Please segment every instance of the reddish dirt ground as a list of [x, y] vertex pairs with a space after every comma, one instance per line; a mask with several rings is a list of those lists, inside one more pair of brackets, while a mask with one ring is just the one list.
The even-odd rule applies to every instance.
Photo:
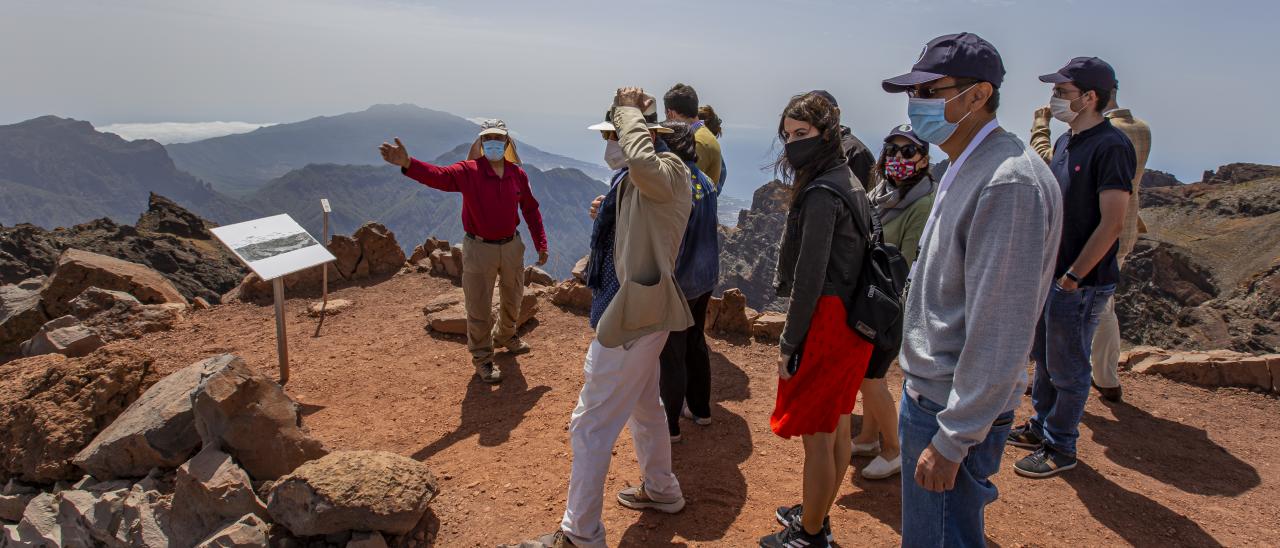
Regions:
[[[545, 303], [525, 337], [536, 349], [527, 356], [499, 358], [507, 380], [495, 388], [475, 381], [462, 339], [437, 337], [425, 332], [421, 305], [452, 286], [446, 281], [412, 273], [370, 287], [341, 289], [332, 296], [352, 300], [355, 306], [320, 322], [303, 314], [307, 300], [286, 303], [293, 374], [286, 390], [302, 404], [308, 428], [333, 449], [386, 449], [427, 462], [440, 480], [442, 493], [432, 504], [441, 546], [492, 546], [555, 530], [562, 512], [570, 463], [567, 423], [581, 385], [583, 354], [591, 336], [585, 320]], [[1009, 466], [1025, 452], [1009, 446], [997, 482], [1001, 498], [987, 510], [988, 540], [994, 546], [1086, 546], [1127, 544], [1145, 546], [1280, 545], [1280, 435], [1276, 431], [1280, 400], [1236, 389], [1207, 390], [1152, 377], [1125, 374], [1126, 402], [1115, 406], [1090, 398], [1080, 438], [1081, 467], [1054, 479], [1029, 480], [1014, 475]], [[800, 441], [783, 441], [768, 430], [776, 382], [773, 346], [742, 340], [713, 339], [714, 424], [710, 427], [684, 426], [685, 441], [675, 447], [675, 467], [690, 506], [677, 516], [638, 514], [612, 503], [613, 493], [640, 480], [628, 432], [619, 439], [606, 490], [605, 518], [610, 546], [749, 546], [774, 529], [774, 507], [799, 501], [801, 458]], [[117, 344], [144, 347], [156, 356], [160, 375], [213, 354], [232, 351], [274, 377], [276, 364], [272, 307], [232, 304], [194, 313], [177, 330]], [[857, 459], [831, 517], [837, 540], [845, 545], [897, 545], [900, 529], [898, 480], [870, 482], [852, 475], [870, 459]], [[895, 369], [889, 384], [901, 382]]]

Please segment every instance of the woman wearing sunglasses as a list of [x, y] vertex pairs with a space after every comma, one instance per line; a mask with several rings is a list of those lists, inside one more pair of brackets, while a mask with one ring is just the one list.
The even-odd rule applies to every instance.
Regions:
[[[909, 125], [899, 125], [884, 139], [884, 146], [874, 171], [878, 181], [868, 197], [881, 222], [885, 243], [897, 246], [909, 264], [917, 257], [919, 241], [934, 201], [935, 180], [930, 172], [929, 145], [917, 136]], [[889, 363], [869, 370], [861, 387], [864, 413], [859, 434], [853, 438], [853, 455], [874, 458], [860, 473], [868, 479], [885, 479], [901, 473], [901, 464], [896, 407], [885, 380]]]

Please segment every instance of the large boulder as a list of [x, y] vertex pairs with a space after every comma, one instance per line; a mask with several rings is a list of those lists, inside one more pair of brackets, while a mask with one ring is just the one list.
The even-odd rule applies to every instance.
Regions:
[[394, 234], [383, 225], [378, 223], [368, 222], [363, 225], [354, 232], [353, 239], [360, 244], [361, 257], [356, 269], [356, 278], [394, 274], [405, 264], [406, 258], [403, 250], [397, 242]]
[[524, 276], [524, 282], [526, 286], [535, 285], [550, 287], [555, 285], [555, 280], [550, 274], [535, 265], [530, 265], [525, 267]]
[[62, 253], [57, 266], [42, 291], [42, 301], [46, 313], [54, 318], [70, 312], [70, 301], [90, 287], [121, 291], [131, 294], [143, 303], [152, 304], [175, 303], [187, 305], [188, 301], [169, 280], [155, 270], [143, 265], [77, 249], [68, 249]]
[[42, 493], [34, 498], [26, 508], [16, 530], [20, 546], [29, 546], [43, 548], [58, 548], [62, 546], [61, 530], [57, 523], [58, 507], [57, 496], [51, 493]]
[[[456, 335], [467, 335], [467, 315], [462, 291], [458, 289], [435, 298], [424, 307], [423, 311], [427, 318], [428, 328], [434, 332]], [[536, 317], [539, 307], [539, 297], [542, 293], [540, 289], [532, 287], [525, 287], [522, 293], [520, 311], [517, 320], [517, 330]], [[491, 313], [495, 319], [499, 316], [500, 298], [496, 290], [492, 298]]]
[[429, 258], [431, 265], [431, 273], [436, 276], [457, 279], [461, 278], [463, 267], [463, 254], [461, 245], [457, 244], [447, 249], [436, 249], [430, 253]]
[[1120, 365], [1138, 373], [1159, 375], [1178, 381], [1210, 387], [1233, 386], [1271, 392], [1276, 390], [1276, 377], [1280, 375], [1280, 354], [1254, 355], [1219, 349], [1202, 352], [1194, 351], [1168, 351], [1144, 346], [1135, 348], [1121, 355]]
[[200, 240], [212, 240], [213, 236], [209, 229], [211, 225], [203, 219], [164, 197], [150, 192], [148, 203], [148, 210], [141, 215], [135, 226], [138, 230], [169, 234], [186, 238]]
[[276, 382], [251, 369], [235, 356], [225, 355], [218, 358], [227, 364], [203, 378], [192, 399], [196, 429], [205, 447], [219, 448], [234, 457], [254, 480], [273, 480], [290, 472], [303, 463], [323, 456], [328, 453], [320, 442], [312, 438], [302, 424], [297, 405]]
[[22, 359], [0, 365], [0, 427], [0, 478], [15, 477], [27, 482], [48, 483], [60, 480], [73, 480], [80, 477], [71, 462], [73, 457], [99, 434], [104, 425], [111, 424], [142, 392], [143, 381], [152, 365], [152, 358], [140, 352], [120, 349], [106, 349], [88, 356], [73, 358], [52, 354]]
[[743, 293], [737, 289], [730, 289], [725, 291], [720, 301], [714, 327], [717, 332], [730, 334], [751, 335], [752, 331], [753, 312], [746, 306], [747, 302]]
[[17, 352], [21, 343], [36, 334], [49, 319], [41, 305], [40, 289], [45, 283], [44, 278], [34, 278], [20, 283], [0, 286], [0, 357]]
[[582, 281], [571, 279], [557, 285], [548, 293], [552, 303], [579, 314], [584, 314], [590, 311], [592, 300], [592, 292]]
[[86, 355], [103, 346], [105, 342], [95, 331], [84, 325], [75, 316], [67, 315], [47, 322], [31, 339], [20, 344], [21, 355], [30, 356], [55, 353], [70, 357], [78, 357]]
[[171, 534], [167, 524], [172, 502], [172, 495], [148, 488], [143, 481], [132, 487], [125, 497], [119, 517], [119, 523], [116, 529], [116, 545], [156, 547], [176, 545], [170, 540]]
[[182, 545], [191, 545], [210, 535], [230, 520], [236, 520], [247, 514], [267, 518], [266, 507], [255, 493], [248, 474], [233, 461], [230, 456], [215, 448], [209, 447], [204, 449], [177, 470], [173, 500], [173, 509], [170, 520], [174, 541]]
[[424, 464], [406, 457], [387, 452], [367, 451], [341, 451], [305, 464], [274, 484], [268, 497], [268, 509], [274, 521], [287, 527], [295, 536], [306, 536], [330, 534], [350, 530], [378, 531], [395, 535], [409, 532], [418, 524], [438, 490], [435, 478]]
[[258, 516], [253, 514], [246, 514], [238, 519], [228, 523], [195, 546], [199, 548], [256, 548], [268, 546], [268, 539], [269, 525]]
[[354, 278], [356, 270], [361, 258], [361, 244], [349, 236], [341, 235], [335, 235], [331, 237], [328, 249], [336, 257], [335, 265], [337, 272], [342, 279], [349, 279]]
[[765, 313], [756, 318], [752, 325], [752, 335], [757, 339], [768, 342], [778, 342], [785, 327], [786, 319], [786, 315], [779, 313]]
[[129, 492], [129, 487], [118, 487], [113, 489], [99, 490], [66, 490], [58, 493], [58, 512], [57, 519], [61, 534], [61, 542], [66, 546], [85, 547], [111, 545], [115, 544], [115, 536], [118, 532], [118, 517], [123, 510], [123, 503]]
[[75, 457], [75, 464], [98, 479], [145, 476], [153, 468], [175, 468], [189, 459], [201, 447], [201, 438], [196, 430], [193, 406], [194, 393], [200, 385], [202, 380], [239, 362], [239, 358], [229, 355], [222, 355], [192, 364], [163, 378], [149, 389]]
[[90, 287], [70, 302], [71, 314], [80, 319], [82, 324], [90, 328], [105, 341], [140, 338], [143, 334], [170, 330], [183, 319], [187, 307], [177, 303], [155, 304], [143, 304], [131, 295], [123, 292]]
[[585, 284], [587, 280], [586, 274], [589, 264], [590, 255], [586, 255], [577, 261], [571, 271], [574, 280]]

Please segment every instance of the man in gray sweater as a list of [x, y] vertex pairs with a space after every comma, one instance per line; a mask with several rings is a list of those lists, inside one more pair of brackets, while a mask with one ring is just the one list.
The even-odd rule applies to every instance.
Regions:
[[899, 359], [906, 381], [900, 410], [902, 463], [902, 542], [904, 546], [983, 546], [985, 506], [997, 498], [997, 489], [988, 477], [997, 472], [1012, 419], [1027, 381], [1025, 370], [1042, 306], [1050, 286], [1062, 224], [1062, 197], [1053, 175], [1031, 148], [999, 127], [996, 116], [1004, 70], [999, 53], [991, 44], [971, 33], [940, 36], [927, 45], [910, 73], [883, 81], [885, 91], [908, 93], [910, 122], [919, 137], [942, 148], [951, 164], [940, 183], [935, 204], [925, 228], [913, 270], [904, 313], [904, 345]]

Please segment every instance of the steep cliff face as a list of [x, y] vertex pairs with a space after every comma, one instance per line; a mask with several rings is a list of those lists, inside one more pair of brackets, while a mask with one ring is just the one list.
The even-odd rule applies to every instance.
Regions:
[[731, 288], [739, 288], [746, 297], [749, 306], [758, 310], [784, 311], [787, 304], [785, 299], [778, 299], [773, 291], [780, 241], [785, 224], [789, 198], [789, 187], [778, 181], [772, 181], [759, 188], [754, 194], [751, 208], [741, 210], [736, 227], [721, 227], [721, 269], [719, 291]]

